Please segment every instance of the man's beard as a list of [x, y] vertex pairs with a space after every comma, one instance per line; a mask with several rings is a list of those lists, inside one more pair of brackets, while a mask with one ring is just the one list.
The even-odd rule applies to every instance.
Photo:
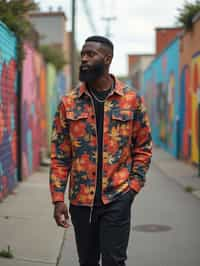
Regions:
[[85, 82], [93, 82], [95, 81], [103, 75], [105, 71], [105, 67], [103, 62], [100, 62], [92, 66], [87, 66], [88, 68], [84, 70], [84, 66], [80, 66], [79, 73], [79, 80]]

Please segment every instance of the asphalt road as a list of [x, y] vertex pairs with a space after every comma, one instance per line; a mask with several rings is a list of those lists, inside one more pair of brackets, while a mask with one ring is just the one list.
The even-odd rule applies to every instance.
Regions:
[[[147, 177], [147, 183], [145, 187], [135, 199], [132, 206], [132, 227], [129, 244], [127, 266], [200, 266], [200, 200], [189, 193], [185, 192], [181, 186], [165, 176], [153, 164]], [[78, 264], [73, 233], [73, 229], [71, 226], [66, 233], [64, 244], [61, 255], [59, 266], [78, 266]]]

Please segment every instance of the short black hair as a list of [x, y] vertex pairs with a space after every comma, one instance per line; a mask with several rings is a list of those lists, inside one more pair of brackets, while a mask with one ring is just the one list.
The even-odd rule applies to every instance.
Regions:
[[84, 41], [87, 42], [98, 42], [103, 44], [109, 48], [110, 48], [113, 54], [113, 43], [107, 38], [103, 36], [100, 36], [97, 35], [89, 37]]

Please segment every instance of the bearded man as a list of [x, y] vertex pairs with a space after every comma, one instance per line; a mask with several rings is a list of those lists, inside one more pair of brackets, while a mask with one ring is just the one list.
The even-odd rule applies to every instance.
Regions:
[[64, 195], [68, 179], [69, 179], [69, 210], [74, 230], [80, 266], [99, 266], [101, 257], [102, 266], [125, 266], [130, 229], [131, 217], [131, 207], [134, 199], [144, 185], [146, 173], [150, 164], [152, 152], [152, 145], [150, 128], [146, 111], [141, 97], [136, 94], [135, 90], [122, 83], [113, 75], [108, 72], [113, 56], [113, 43], [108, 39], [101, 36], [93, 36], [86, 39], [81, 52], [81, 62], [79, 76], [81, 83], [68, 95], [62, 98], [57, 111], [53, 125], [51, 153], [50, 187], [54, 209], [54, 217], [58, 226], [68, 228], [68, 207], [64, 202]]

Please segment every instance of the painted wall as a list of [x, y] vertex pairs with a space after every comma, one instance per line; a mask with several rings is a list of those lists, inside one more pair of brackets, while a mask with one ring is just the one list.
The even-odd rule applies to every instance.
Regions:
[[197, 164], [199, 155], [198, 146], [199, 141], [198, 138], [198, 125], [200, 122], [200, 117], [198, 117], [198, 111], [197, 92], [200, 87], [200, 19], [199, 17], [193, 25], [193, 31], [187, 33], [181, 38], [180, 47], [180, 96], [181, 100], [180, 105], [180, 114], [181, 112], [180, 121], [180, 156], [185, 159], [188, 159]]
[[55, 67], [51, 64], [47, 64], [47, 69], [46, 67], [47, 73], [47, 112], [48, 116], [47, 120], [48, 126], [48, 150], [50, 150], [50, 143], [52, 127], [52, 124], [57, 107], [59, 100], [59, 96], [56, 82], [57, 80], [56, 71]]
[[16, 39], [15, 37], [4, 24], [0, 22], [0, 200], [2, 200], [7, 194], [11, 192], [17, 183], [18, 179], [17, 156], [17, 142], [18, 138], [17, 133], [17, 121], [18, 117], [17, 112], [17, 95], [18, 91], [17, 86], [17, 78], [16, 61], [17, 57], [16, 46]]
[[56, 82], [56, 86], [59, 98], [59, 100], [62, 96], [66, 95], [67, 91], [67, 78], [65, 73], [63, 72], [59, 72], [61, 73], [58, 73]]
[[41, 55], [37, 52], [35, 50], [34, 57], [34, 62], [36, 73], [37, 90], [38, 92], [39, 97], [38, 97], [40, 105], [39, 103], [38, 108], [38, 114], [40, 133], [40, 145], [41, 145], [40, 149], [46, 149], [47, 147], [47, 124], [48, 126], [47, 119], [47, 112], [46, 108], [47, 104], [47, 93], [46, 70], [46, 66]]
[[26, 56], [23, 64], [22, 87], [22, 177], [24, 178], [28, 176], [38, 169], [40, 162], [41, 149], [47, 145], [46, 136], [47, 125], [46, 124], [46, 88], [45, 68], [43, 64], [42, 60], [40, 56], [34, 49], [30, 44], [26, 43], [24, 45]]
[[[0, 200], [2, 200], [7, 194], [11, 192], [16, 185], [19, 179], [22, 180], [29, 176], [40, 167], [41, 153], [45, 150], [49, 151], [52, 124], [59, 100], [62, 96], [66, 94], [67, 86], [67, 77], [62, 73], [57, 74], [54, 66], [50, 64], [45, 65], [41, 55], [28, 42], [24, 44], [25, 54], [25, 58], [23, 63], [21, 89], [21, 131], [21, 136], [18, 136], [19, 122], [18, 109], [20, 102], [18, 95], [19, 90], [17, 80], [17, 42], [15, 37], [4, 24], [0, 22], [0, 112]], [[22, 174], [19, 178], [18, 160], [19, 156], [18, 151], [18, 141], [21, 137], [21, 146], [22, 154], [20, 155], [22, 160]]]
[[179, 108], [179, 41], [177, 38], [170, 46], [161, 53], [159, 57], [157, 57], [147, 69], [144, 73], [144, 86], [142, 92], [146, 99], [147, 108], [150, 116], [152, 128], [152, 132], [153, 138], [155, 143], [169, 152], [173, 155], [177, 156], [178, 149], [177, 134], [178, 129], [177, 120]]
[[138, 92], [141, 90], [143, 82], [144, 71], [150, 64], [153, 60], [154, 59], [154, 55], [147, 54], [139, 55], [138, 53], [138, 59], [131, 67], [130, 74], [130, 78], [132, 82], [131, 86], [135, 88]]

